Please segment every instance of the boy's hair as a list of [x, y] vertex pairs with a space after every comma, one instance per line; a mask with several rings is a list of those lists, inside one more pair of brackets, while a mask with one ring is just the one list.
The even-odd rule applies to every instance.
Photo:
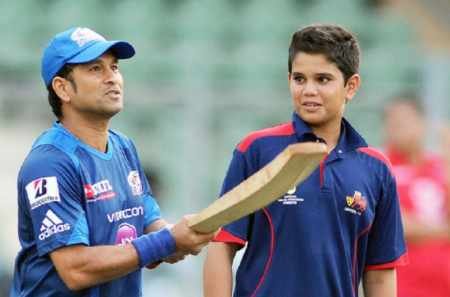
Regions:
[[307, 26], [295, 32], [292, 37], [289, 49], [288, 69], [290, 74], [292, 70], [292, 64], [297, 53], [301, 52], [309, 54], [323, 54], [330, 62], [334, 63], [343, 74], [345, 83], [353, 75], [359, 72], [360, 48], [356, 37], [350, 32], [340, 26], [332, 25], [324, 25], [319, 24]]
[[[51, 83], [47, 86], [48, 94], [48, 99], [49, 105], [50, 105], [55, 116], [59, 119], [62, 117], [62, 112], [61, 108], [62, 104], [61, 100], [54, 90]], [[75, 64], [65, 64], [61, 69], [54, 77], [58, 76], [66, 79], [70, 81], [70, 82], [76, 91], [76, 86], [71, 76], [71, 73]]]

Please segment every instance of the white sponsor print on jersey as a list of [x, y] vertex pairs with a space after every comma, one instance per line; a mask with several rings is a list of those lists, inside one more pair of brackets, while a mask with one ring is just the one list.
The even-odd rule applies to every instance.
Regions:
[[278, 202], [280, 202], [284, 205], [296, 205], [299, 203], [304, 201], [304, 198], [299, 197], [295, 194], [297, 189], [298, 188], [294, 187], [293, 188], [287, 191], [287, 192], [282, 198], [278, 199]]
[[55, 175], [50, 177], [43, 177], [36, 179], [31, 182], [27, 184], [26, 189], [28, 199], [32, 210], [38, 207], [51, 202], [60, 201], [57, 179]]
[[130, 172], [127, 179], [131, 189], [133, 195], [138, 196], [142, 194], [143, 192], [143, 190], [141, 181], [138, 170], [137, 172], [135, 169], [134, 171], [130, 171]]
[[39, 240], [44, 240], [48, 238], [57, 233], [67, 231], [71, 229], [69, 224], [63, 222], [52, 210], [48, 210], [42, 222], [42, 224], [40, 228]]
[[119, 221], [123, 219], [126, 219], [138, 216], [144, 215], [144, 208], [141, 206], [137, 207], [129, 208], [126, 209], [117, 211], [112, 213], [108, 213], [107, 216], [109, 222], [111, 223]]

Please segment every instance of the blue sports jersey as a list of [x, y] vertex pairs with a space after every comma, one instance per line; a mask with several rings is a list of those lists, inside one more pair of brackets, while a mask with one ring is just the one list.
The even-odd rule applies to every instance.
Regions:
[[143, 172], [134, 145], [128, 138], [113, 131], [109, 131], [107, 152], [103, 153], [81, 142], [60, 124], [56, 122], [52, 128], [43, 133], [35, 142], [19, 173], [18, 182], [19, 228], [19, 238], [22, 248], [16, 259], [14, 281], [11, 296], [31, 297], [58, 296], [87, 296], [91, 297], [104, 296], [141, 296], [141, 274], [140, 269], [123, 277], [92, 288], [77, 292], [70, 291], [59, 277], [48, 254], [60, 247], [78, 244], [89, 246], [122, 244], [127, 243], [143, 234], [145, 227], [161, 217], [159, 207], [151, 195], [151, 190]]
[[[248, 246], [237, 270], [234, 297], [263, 296], [304, 297], [349, 297], [358, 295], [358, 285], [365, 269], [385, 269], [405, 264], [406, 252], [395, 181], [386, 160], [379, 152], [368, 147], [363, 138], [343, 119], [338, 144], [311, 176], [264, 209], [241, 219], [224, 227], [215, 240]], [[312, 132], [309, 126], [294, 113], [292, 122], [252, 133], [241, 142], [235, 150], [221, 192], [226, 193], [265, 165], [290, 144], [307, 141], [321, 141]]]

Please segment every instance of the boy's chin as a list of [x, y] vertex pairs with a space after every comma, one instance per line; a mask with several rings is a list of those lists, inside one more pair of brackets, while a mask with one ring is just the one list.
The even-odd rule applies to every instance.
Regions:
[[325, 120], [323, 116], [322, 115], [314, 114], [306, 114], [297, 112], [297, 113], [302, 120], [306, 123], [312, 126], [320, 126], [324, 124], [325, 122]]

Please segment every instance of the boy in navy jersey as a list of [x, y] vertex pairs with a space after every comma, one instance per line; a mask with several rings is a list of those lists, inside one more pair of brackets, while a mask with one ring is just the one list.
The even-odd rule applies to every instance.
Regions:
[[222, 194], [228, 191], [268, 163], [289, 144], [307, 141], [325, 142], [329, 149], [329, 154], [316, 171], [306, 180], [289, 191], [268, 207], [224, 227], [209, 247], [204, 269], [204, 291], [206, 297], [232, 296], [232, 262], [237, 250], [246, 246], [246, 250], [237, 270], [234, 297], [262, 296], [267, 297], [345, 297], [358, 296], [358, 286], [362, 278], [366, 297], [396, 297], [396, 266], [405, 264], [406, 253], [395, 181], [387, 160], [380, 152], [368, 147], [365, 141], [343, 117], [345, 106], [355, 95], [362, 81], [358, 73], [360, 51], [356, 38], [349, 32], [339, 26], [325, 25], [312, 25], [295, 32], [289, 48], [288, 81], [294, 107], [293, 120], [285, 124], [251, 133], [237, 145], [222, 187]]
[[167, 228], [143, 171], [133, 142], [125, 136], [109, 129], [110, 119], [123, 109], [123, 81], [117, 60], [131, 58], [135, 53], [133, 46], [126, 41], [107, 41], [102, 36], [87, 28], [73, 28], [56, 35], [45, 49], [42, 61], [42, 76], [49, 93], [48, 100], [58, 120], [34, 142], [31, 151], [22, 165], [18, 179], [19, 237], [22, 248], [16, 259], [14, 282], [10, 296], [32, 297], [55, 296], [125, 296], [136, 297], [141, 296], [141, 268], [162, 261], [173, 263], [183, 259], [186, 254], [197, 254], [214, 234], [199, 234], [188, 228], [186, 217], [171, 228]]

